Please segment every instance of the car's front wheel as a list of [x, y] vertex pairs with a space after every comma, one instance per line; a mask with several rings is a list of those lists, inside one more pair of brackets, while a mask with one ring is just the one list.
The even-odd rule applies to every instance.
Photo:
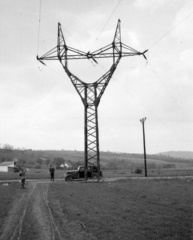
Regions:
[[65, 178], [66, 181], [72, 181], [72, 176], [71, 175], [67, 175]]

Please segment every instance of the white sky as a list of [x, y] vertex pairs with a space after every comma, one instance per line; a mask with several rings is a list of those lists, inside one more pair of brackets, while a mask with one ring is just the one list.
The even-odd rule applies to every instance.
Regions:
[[[96, 50], [112, 42], [118, 19], [121, 19], [122, 42], [140, 51], [149, 50], [147, 54], [148, 64], [142, 56], [122, 58], [101, 100], [99, 107], [99, 128], [100, 150], [134, 153], [143, 153], [143, 147], [141, 118], [148, 117], [145, 123], [146, 143], [147, 153], [154, 153], [171, 150], [182, 151], [193, 151], [193, 145], [193, 63], [193, 0], [187, 0], [70, 0], [21, 0], [0, 0], [0, 28], [1, 32], [0, 43], [0, 144], [10, 144], [18, 148], [47, 149], [84, 150], [84, 108], [80, 98], [59, 62], [46, 61], [46, 68], [36, 60], [36, 54], [40, 56], [56, 46], [57, 40], [57, 25], [60, 21], [67, 45], [86, 52]], [[111, 60], [101, 61], [95, 67], [87, 59], [75, 63], [70, 70], [84, 81], [94, 82], [107, 71]], [[39, 15], [40, 19], [40, 30], [39, 27]]]

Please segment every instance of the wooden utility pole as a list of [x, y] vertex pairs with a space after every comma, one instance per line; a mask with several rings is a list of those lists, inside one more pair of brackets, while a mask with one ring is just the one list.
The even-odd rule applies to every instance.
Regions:
[[144, 153], [144, 161], [145, 173], [145, 177], [147, 177], [147, 171], [146, 156], [146, 152], [145, 137], [145, 129], [144, 125], [146, 118], [147, 117], [140, 119], [140, 121], [142, 124], [143, 135], [143, 139]]

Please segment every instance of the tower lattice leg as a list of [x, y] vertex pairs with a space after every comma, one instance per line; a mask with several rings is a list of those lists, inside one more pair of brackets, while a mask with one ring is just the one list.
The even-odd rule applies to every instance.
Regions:
[[85, 135], [85, 176], [87, 180], [87, 172], [88, 166], [97, 166], [98, 178], [99, 180], [100, 172], [100, 162], [99, 141], [98, 120], [98, 107], [96, 103], [96, 87], [92, 84], [90, 84], [85, 86]]

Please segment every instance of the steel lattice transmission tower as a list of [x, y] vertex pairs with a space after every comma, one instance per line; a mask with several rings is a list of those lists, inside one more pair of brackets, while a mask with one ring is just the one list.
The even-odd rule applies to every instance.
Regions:
[[[85, 158], [84, 162], [85, 168], [85, 177], [87, 180], [87, 172], [88, 166], [93, 165], [97, 166], [98, 174], [98, 178], [99, 180], [100, 166], [99, 139], [98, 120], [98, 106], [101, 98], [121, 58], [121, 57], [125, 57], [139, 55], [144, 55], [147, 50], [142, 53], [126, 45], [121, 42], [121, 22], [119, 19], [118, 21], [113, 41], [112, 43], [91, 53], [89, 52], [86, 53], [68, 46], [65, 41], [61, 27], [61, 23], [58, 23], [58, 37], [57, 46], [42, 56], [37, 58], [40, 62], [44, 64], [43, 60], [59, 60], [63, 67], [65, 71], [79, 95], [83, 103], [84, 107], [84, 116], [85, 152]], [[92, 83], [86, 83], [81, 80], [70, 71], [68, 67], [68, 60], [91, 59], [97, 63], [96, 58], [112, 58], [113, 62], [109, 70], [100, 78], [96, 81]]]

